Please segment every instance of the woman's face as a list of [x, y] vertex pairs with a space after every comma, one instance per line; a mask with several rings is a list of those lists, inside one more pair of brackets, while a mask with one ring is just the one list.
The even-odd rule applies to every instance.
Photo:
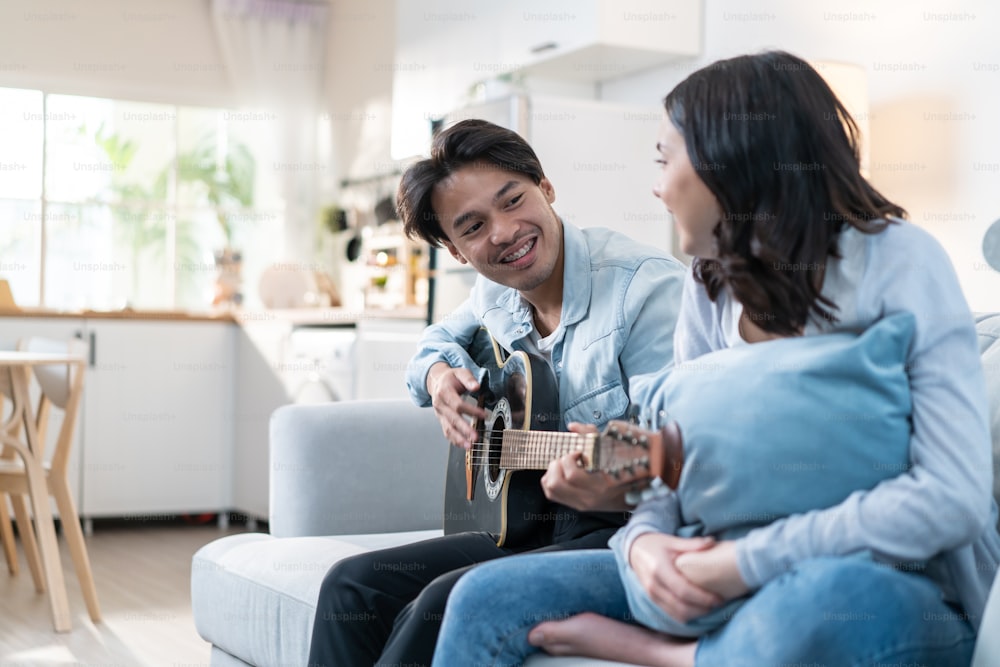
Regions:
[[672, 215], [678, 231], [680, 250], [689, 255], [704, 258], [715, 258], [717, 253], [716, 242], [712, 232], [722, 217], [722, 210], [717, 200], [696, 172], [687, 154], [684, 138], [664, 113], [658, 135], [657, 148], [661, 169], [653, 189], [654, 195], [661, 200]]

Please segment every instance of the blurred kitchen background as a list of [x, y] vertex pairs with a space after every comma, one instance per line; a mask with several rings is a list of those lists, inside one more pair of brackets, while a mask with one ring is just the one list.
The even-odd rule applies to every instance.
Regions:
[[[35, 334], [83, 337], [92, 348], [79, 448], [81, 515], [234, 510], [262, 519], [267, 513], [267, 419], [281, 403], [405, 396], [402, 378], [420, 331], [461, 302], [475, 276], [467, 267], [404, 236], [393, 201], [401, 172], [426, 153], [434, 129], [459, 117], [481, 116], [518, 130], [534, 145], [557, 193], [555, 208], [568, 223], [611, 227], [670, 251], [672, 220], [652, 196], [655, 134], [664, 93], [693, 70], [720, 58], [777, 46], [816, 62], [866, 131], [864, 159], [873, 182], [943, 243], [974, 310], [1000, 310], [1000, 274], [989, 268], [982, 250], [987, 228], [1000, 216], [995, 195], [1000, 165], [1000, 56], [990, 28], [1000, 24], [1000, 6], [991, 0], [852, 2], [776, 0], [329, 0], [18, 0], [0, 3], [0, 320], [4, 341]], [[130, 456], [128, 478], [106, 464]]]

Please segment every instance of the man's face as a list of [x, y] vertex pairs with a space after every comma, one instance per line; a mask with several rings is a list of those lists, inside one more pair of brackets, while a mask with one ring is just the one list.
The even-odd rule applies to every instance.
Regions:
[[458, 261], [469, 264], [488, 279], [527, 294], [546, 285], [550, 279], [562, 279], [553, 274], [563, 250], [562, 225], [551, 206], [556, 197], [551, 183], [545, 178], [537, 185], [527, 176], [482, 163], [462, 167], [436, 185], [431, 197], [431, 204], [448, 239], [444, 244]]

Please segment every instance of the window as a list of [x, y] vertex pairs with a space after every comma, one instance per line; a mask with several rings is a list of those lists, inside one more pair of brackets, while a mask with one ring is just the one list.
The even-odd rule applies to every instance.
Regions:
[[0, 277], [9, 280], [17, 304], [62, 309], [116, 309], [121, 308], [206, 310], [213, 302], [216, 273], [215, 256], [227, 247], [243, 255], [243, 285], [252, 284], [270, 258], [255, 256], [280, 243], [283, 206], [273, 168], [275, 149], [266, 114], [144, 103], [0, 88], [0, 135], [5, 155], [0, 161], [0, 214], [4, 233], [0, 235]]

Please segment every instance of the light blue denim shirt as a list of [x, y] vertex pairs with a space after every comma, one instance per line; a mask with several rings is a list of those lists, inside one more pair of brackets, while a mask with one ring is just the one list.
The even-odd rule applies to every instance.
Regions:
[[[673, 333], [680, 306], [685, 266], [662, 251], [641, 244], [621, 234], [602, 228], [579, 229], [564, 223], [564, 282], [561, 324], [564, 334], [552, 349], [552, 364], [557, 375], [563, 431], [571, 420], [599, 425], [624, 416], [629, 406], [629, 377], [659, 370], [673, 362]], [[507, 350], [525, 350], [534, 325], [531, 307], [517, 291], [479, 276], [467, 301], [446, 319], [427, 328], [415, 356], [408, 367], [407, 384], [414, 403], [425, 408], [432, 402], [426, 388], [426, 376], [432, 364], [443, 361], [454, 367], [466, 367], [481, 381], [485, 372], [467, 350], [478, 328], [485, 327], [499, 344]]]

